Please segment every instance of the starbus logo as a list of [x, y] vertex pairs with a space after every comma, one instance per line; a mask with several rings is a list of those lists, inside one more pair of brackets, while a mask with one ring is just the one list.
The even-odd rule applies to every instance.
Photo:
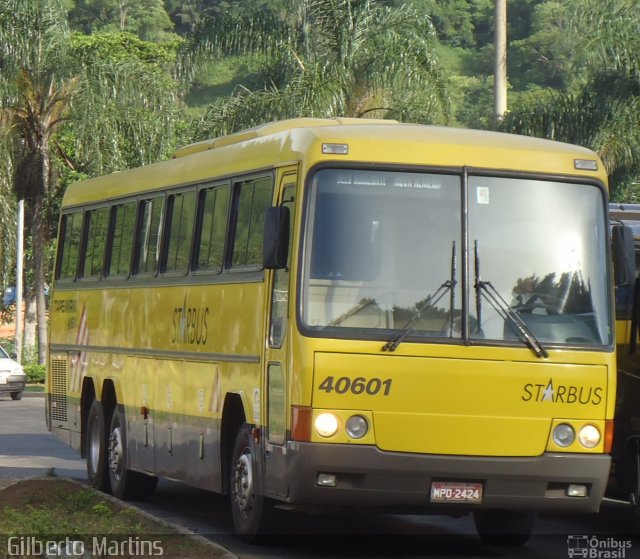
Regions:
[[569, 558], [579, 557], [587, 559], [626, 559], [627, 555], [627, 550], [631, 550], [632, 544], [630, 540], [621, 540], [611, 537], [602, 538], [597, 536], [579, 535], [569, 535], [567, 539], [567, 550]]
[[598, 405], [602, 402], [602, 387], [555, 384], [552, 378], [545, 384], [539, 384], [529, 383], [524, 385], [521, 399], [525, 402], [546, 402], [587, 405], [587, 404]]
[[188, 305], [186, 295], [182, 307], [173, 308], [173, 324], [171, 342], [175, 343], [205, 345], [207, 341], [208, 329], [207, 321], [209, 314], [209, 307], [193, 307]]

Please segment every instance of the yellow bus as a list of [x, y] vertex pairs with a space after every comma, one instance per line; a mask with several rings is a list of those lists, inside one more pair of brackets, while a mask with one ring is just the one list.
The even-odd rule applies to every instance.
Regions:
[[247, 540], [273, 529], [271, 508], [350, 507], [457, 515], [472, 512], [479, 535], [486, 541], [525, 542], [531, 531], [535, 511], [596, 512], [609, 476], [616, 380], [606, 174], [596, 155], [587, 149], [543, 140], [496, 133], [382, 121], [338, 118], [285, 120], [185, 147], [170, 160], [70, 185], [63, 197], [51, 307], [46, 412], [51, 430], [83, 454], [91, 484], [122, 498], [139, 498], [154, 489], [158, 475], [228, 495], [235, 528]]
[[629, 231], [627, 243], [630, 243], [627, 251], [634, 256], [630, 270], [626, 270], [625, 277], [616, 280], [615, 308], [616, 324], [616, 337], [618, 368], [618, 401], [616, 409], [611, 474], [609, 485], [606, 493], [608, 497], [629, 501], [640, 514], [640, 347], [638, 349], [640, 309], [640, 282], [637, 278], [640, 271], [640, 204], [628, 204], [610, 203], [609, 209], [612, 226], [625, 227]]

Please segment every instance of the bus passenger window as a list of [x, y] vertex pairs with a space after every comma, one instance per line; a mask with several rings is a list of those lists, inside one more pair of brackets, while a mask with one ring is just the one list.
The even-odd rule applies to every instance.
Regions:
[[167, 230], [168, 238], [165, 243], [167, 247], [163, 269], [164, 272], [181, 272], [186, 273], [189, 267], [191, 250], [191, 245], [195, 215], [195, 208], [196, 194], [194, 190], [169, 196], [169, 200], [167, 220]]
[[264, 218], [267, 207], [271, 204], [273, 180], [271, 176], [243, 182], [238, 185], [237, 204], [236, 210], [237, 216], [235, 233], [232, 256], [232, 267], [261, 267], [263, 255]]
[[151, 199], [141, 201], [139, 208], [139, 220], [136, 245], [136, 253], [134, 274], [152, 274], [156, 271], [159, 259], [160, 241], [160, 236], [164, 197], [156, 197]]
[[83, 256], [83, 267], [82, 277], [87, 278], [98, 278], [102, 275], [103, 265], [104, 251], [107, 233], [108, 209], [105, 207], [92, 210], [86, 213], [85, 228], [85, 248]]
[[133, 243], [135, 223], [136, 205], [134, 201], [129, 203], [117, 205], [112, 207], [110, 232], [110, 240], [108, 254], [107, 265], [108, 275], [114, 277], [119, 277], [128, 276], [130, 269], [130, 265], [133, 247]]
[[197, 269], [219, 273], [222, 272], [229, 201], [229, 185], [219, 187], [209, 188], [201, 192], [201, 210], [202, 214], [200, 236], [198, 244], [197, 263]]
[[57, 279], [75, 279], [78, 260], [82, 229], [82, 212], [74, 212], [63, 216], [61, 228], [61, 238], [60, 251], [58, 257], [57, 273], [56, 275]]

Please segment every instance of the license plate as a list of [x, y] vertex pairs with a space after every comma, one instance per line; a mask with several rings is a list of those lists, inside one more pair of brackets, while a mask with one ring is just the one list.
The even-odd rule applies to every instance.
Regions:
[[440, 481], [434, 481], [431, 485], [431, 489], [430, 496], [431, 502], [440, 503], [466, 503], [477, 504], [482, 502], [483, 491], [483, 487], [481, 483], [456, 482]]
[[5, 377], [0, 377], [0, 384], [7, 384], [7, 378]]

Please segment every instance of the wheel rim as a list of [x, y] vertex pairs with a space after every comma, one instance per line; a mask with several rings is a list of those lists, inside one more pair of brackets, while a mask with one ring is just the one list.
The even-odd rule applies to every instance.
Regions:
[[100, 434], [100, 430], [97, 422], [93, 422], [91, 426], [89, 446], [90, 462], [90, 466], [92, 474], [97, 474], [98, 470], [98, 464], [100, 457], [101, 438]]
[[247, 518], [253, 506], [253, 475], [250, 451], [247, 447], [239, 457], [235, 465], [233, 478], [234, 500], [238, 510], [244, 518]]
[[113, 428], [113, 429], [110, 435], [109, 442], [109, 466], [113, 475], [114, 479], [119, 480], [122, 474], [123, 460], [123, 450], [121, 433], [119, 425]]

